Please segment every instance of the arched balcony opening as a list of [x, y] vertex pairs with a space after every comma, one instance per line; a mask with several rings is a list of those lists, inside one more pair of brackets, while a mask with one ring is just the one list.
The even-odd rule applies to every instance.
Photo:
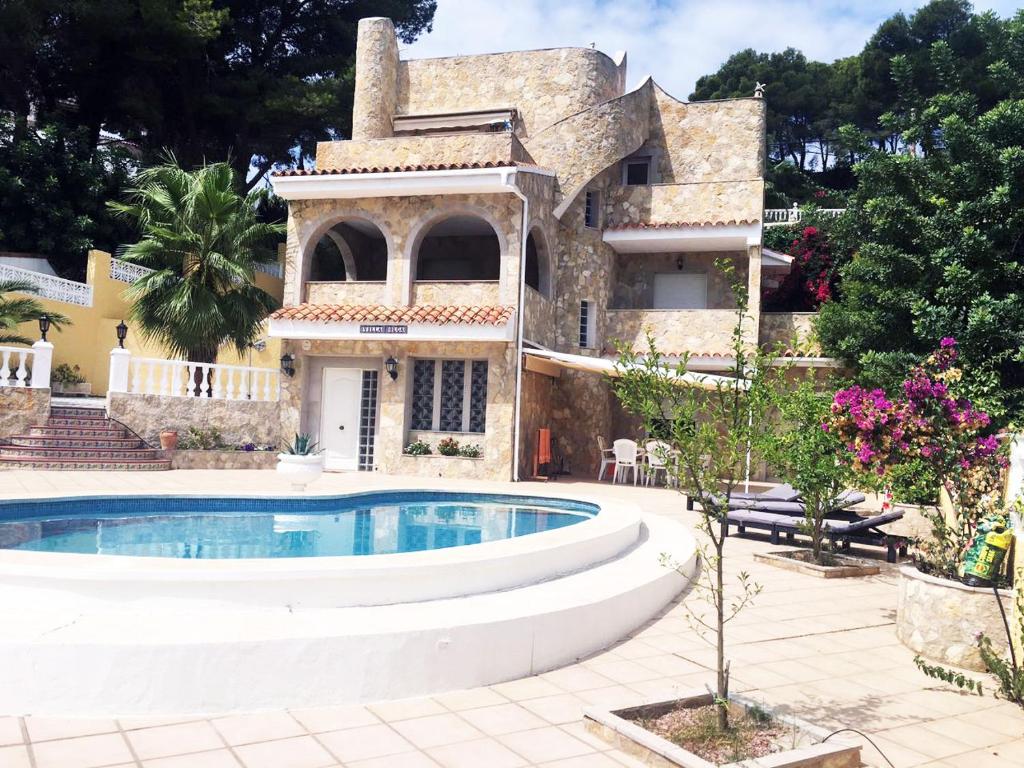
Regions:
[[545, 240], [539, 231], [535, 227], [528, 235], [526, 245], [525, 263], [524, 267], [526, 285], [549, 299], [551, 295], [550, 288], [551, 271], [549, 255]]
[[313, 282], [384, 282], [387, 277], [388, 251], [386, 238], [379, 228], [371, 222], [360, 219], [352, 219], [336, 224], [321, 237], [314, 247], [309, 262], [308, 281]]
[[499, 280], [500, 270], [501, 246], [496, 232], [488, 222], [479, 217], [467, 215], [454, 215], [433, 224], [422, 239], [417, 250], [415, 280], [420, 281], [460, 281], [495, 282]]

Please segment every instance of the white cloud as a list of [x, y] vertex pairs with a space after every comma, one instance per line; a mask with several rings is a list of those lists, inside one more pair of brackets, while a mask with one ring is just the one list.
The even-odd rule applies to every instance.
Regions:
[[[858, 52], [881, 20], [901, 9], [910, 12], [924, 3], [887, 0], [502, 0], [439, 0], [433, 31], [402, 50], [404, 58], [416, 58], [594, 44], [609, 55], [621, 49], [629, 52], [629, 86], [649, 73], [674, 96], [687, 98], [699, 76], [713, 72], [733, 53], [747, 47], [766, 52], [796, 47], [813, 59], [829, 61]], [[1006, 16], [1018, 7], [1018, 0], [994, 0], [974, 3], [978, 9], [990, 8]]]

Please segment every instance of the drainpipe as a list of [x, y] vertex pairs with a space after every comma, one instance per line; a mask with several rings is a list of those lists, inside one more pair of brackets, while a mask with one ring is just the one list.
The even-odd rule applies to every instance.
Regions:
[[525, 263], [529, 221], [529, 200], [515, 183], [516, 171], [512, 170], [503, 175], [503, 185], [521, 200], [523, 208], [521, 232], [521, 247], [519, 269], [518, 304], [516, 315], [516, 365], [513, 432], [513, 461], [512, 480], [516, 482], [520, 481], [519, 470], [519, 457], [521, 437], [520, 426], [524, 325], [523, 308], [525, 297]]

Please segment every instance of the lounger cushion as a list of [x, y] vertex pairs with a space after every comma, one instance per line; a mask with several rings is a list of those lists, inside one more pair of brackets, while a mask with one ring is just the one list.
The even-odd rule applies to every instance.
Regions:
[[775, 501], [794, 502], [798, 500], [800, 493], [788, 484], [782, 484], [763, 492], [756, 493], [734, 492], [731, 496], [731, 501], [746, 500], [754, 500]]

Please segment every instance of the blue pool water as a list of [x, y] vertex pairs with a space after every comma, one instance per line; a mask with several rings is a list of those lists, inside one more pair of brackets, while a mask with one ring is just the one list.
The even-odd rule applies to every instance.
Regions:
[[597, 514], [597, 506], [573, 501], [526, 497], [412, 491], [297, 499], [161, 497], [100, 497], [0, 502], [0, 548], [32, 551], [206, 559], [277, 558], [384, 554], [442, 549], [535, 534], [579, 523]]

